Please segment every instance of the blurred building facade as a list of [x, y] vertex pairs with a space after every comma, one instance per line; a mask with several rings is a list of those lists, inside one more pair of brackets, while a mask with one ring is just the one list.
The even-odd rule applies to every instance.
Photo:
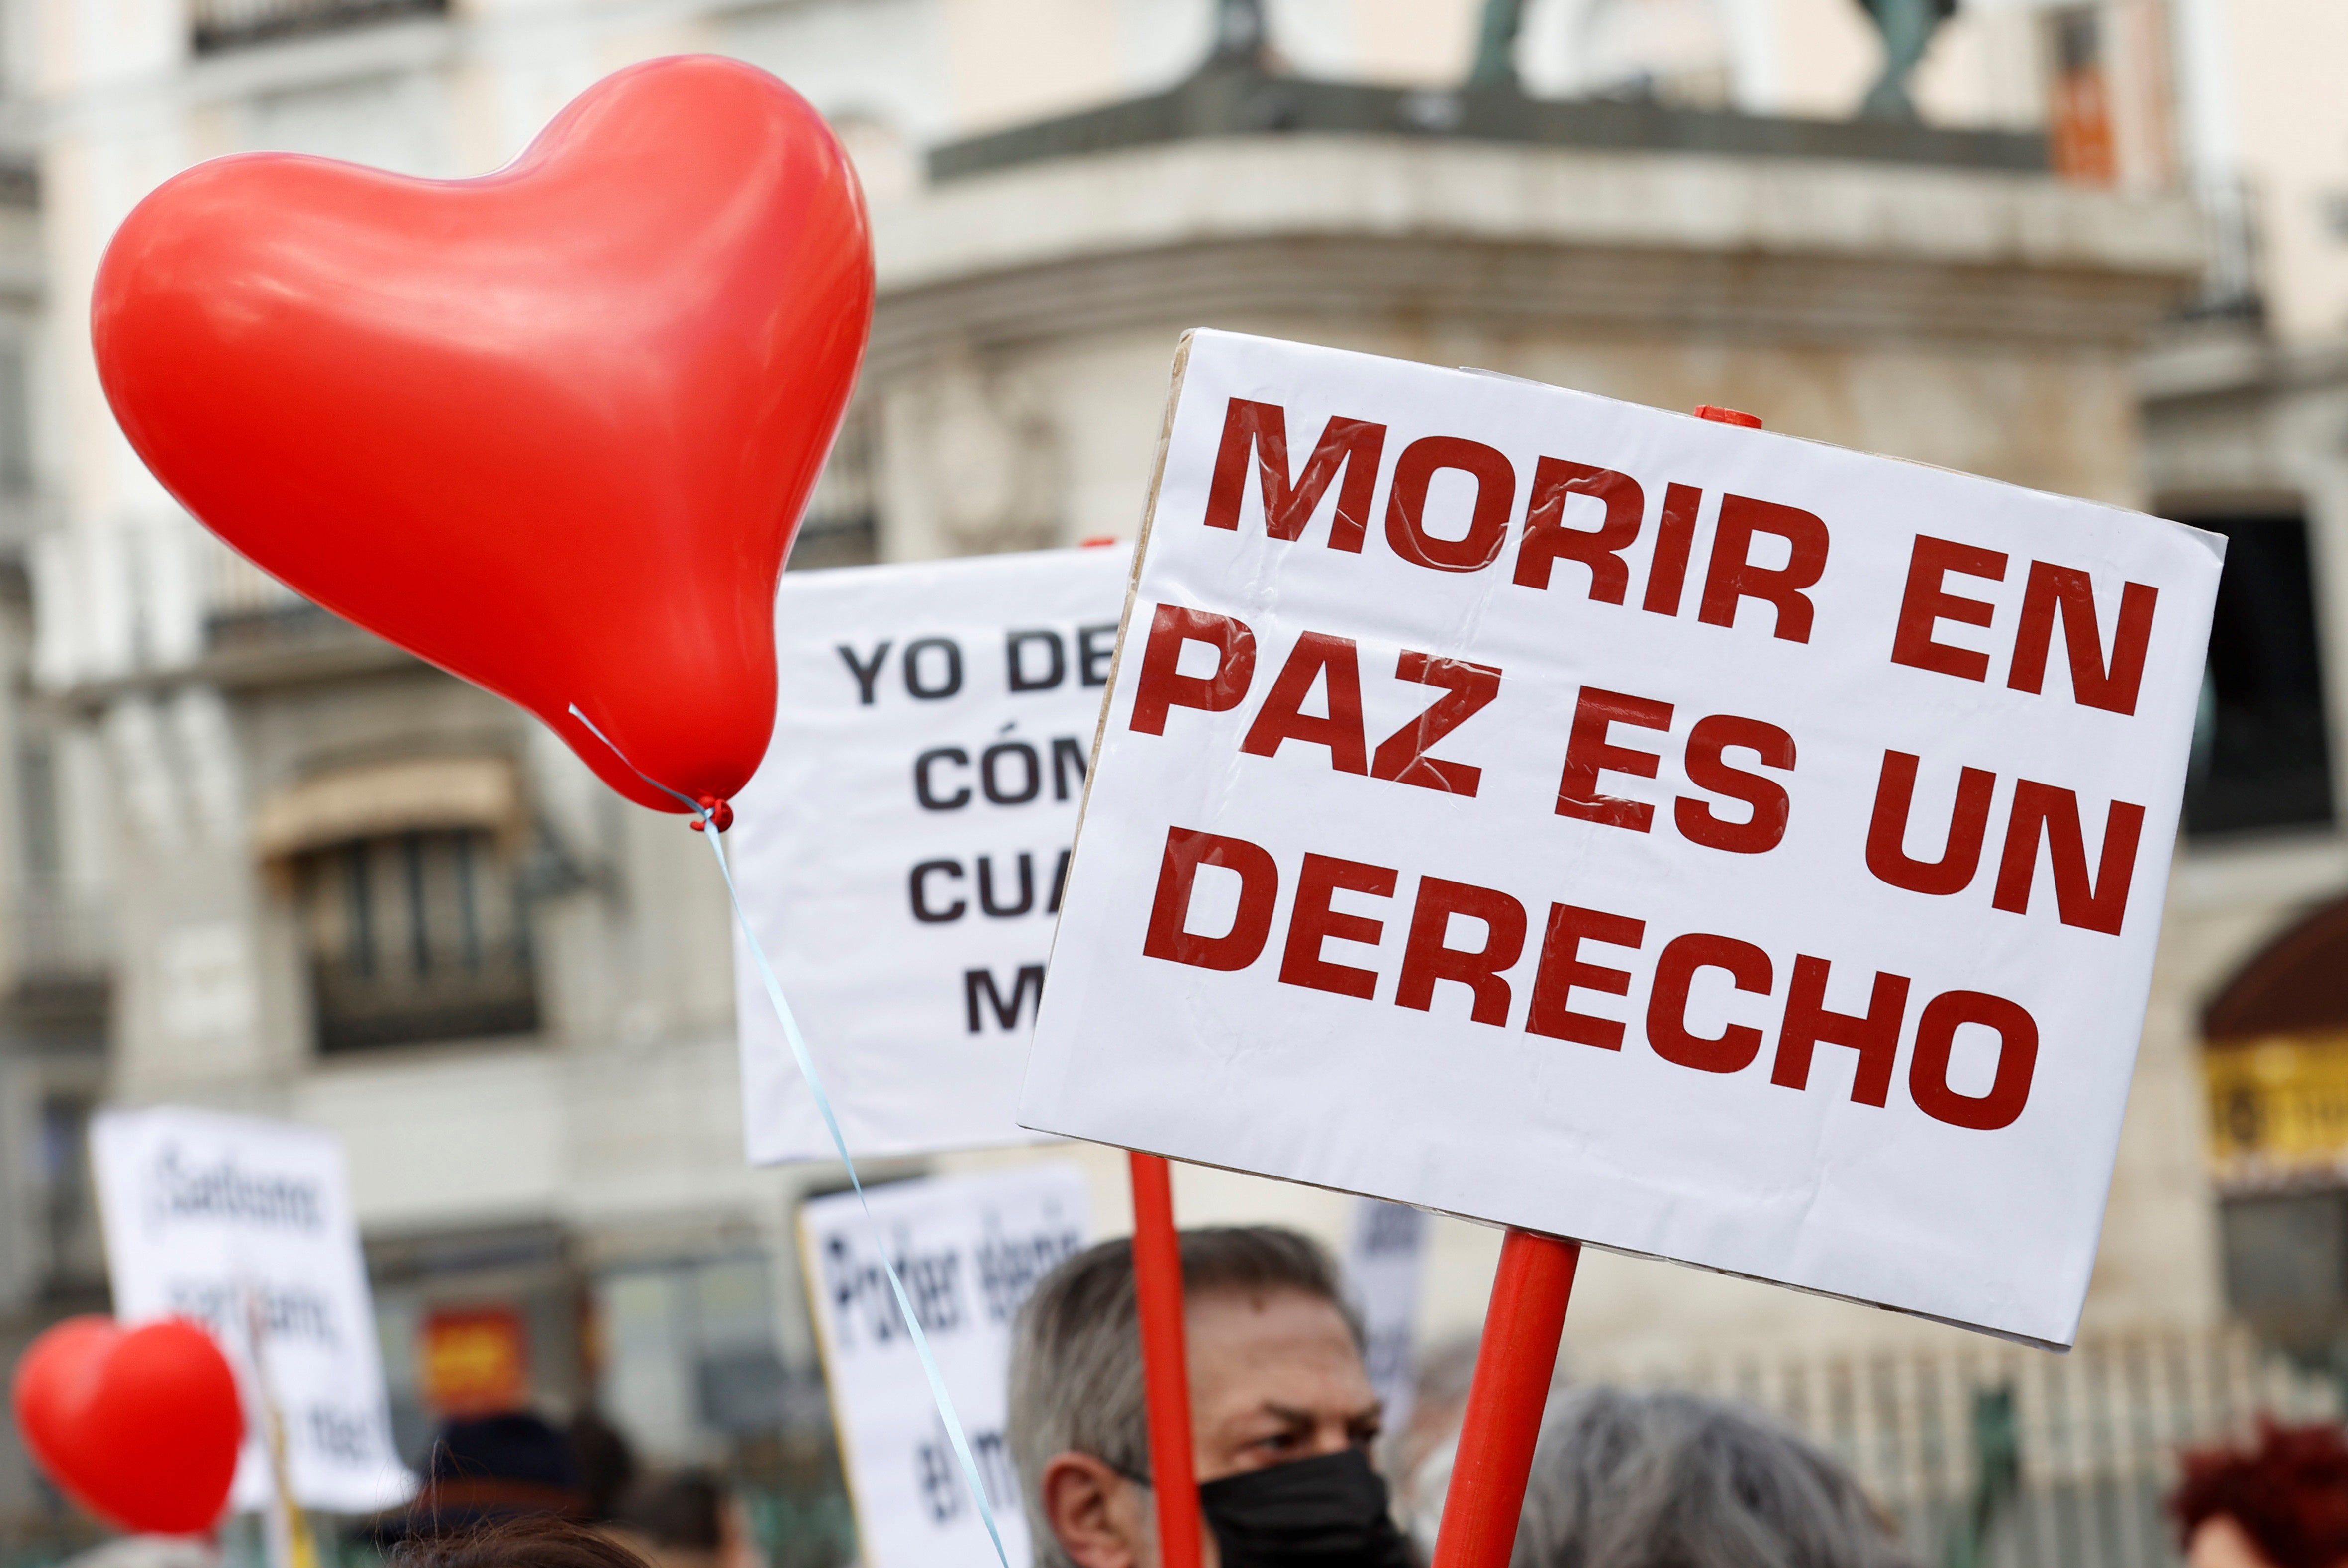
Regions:
[[[1133, 530], [1178, 332], [1205, 324], [1501, 371], [1669, 407], [1740, 406], [1784, 430], [2178, 515], [2234, 537], [2185, 845], [2087, 1326], [2096, 1336], [2213, 1334], [2233, 1310], [2319, 1361], [2348, 1316], [2348, 1128], [2297, 1133], [2348, 1035], [2348, 923], [2319, 912], [2348, 892], [2340, 743], [2348, 707], [2348, 105], [2315, 74], [2348, 43], [2348, 16], [2326, 0], [1966, 0], [1915, 76], [1922, 125], [1850, 119], [1880, 68], [1876, 36], [1852, 0], [1531, 0], [1506, 79], [1474, 87], [1475, 0], [8, 0], [0, 6], [0, 158], [20, 148], [21, 196], [0, 176], [0, 961], [15, 998], [0, 1016], [0, 1288], [22, 1331], [95, 1295], [97, 1252], [76, 1140], [97, 1099], [203, 1103], [324, 1125], [348, 1147], [405, 1439], [425, 1429], [434, 1336], [454, 1314], [502, 1314], [549, 1408], [601, 1407], [656, 1458], [715, 1457], [777, 1474], [815, 1474], [827, 1435], [793, 1256], [790, 1204], [836, 1171], [751, 1171], [740, 1158], [726, 905], [680, 824], [623, 805], [530, 720], [295, 600], [178, 513], [113, 428], [86, 346], [89, 280], [114, 224], [160, 180], [205, 156], [276, 147], [447, 178], [494, 168], [600, 75], [654, 54], [715, 49], [783, 75], [839, 127], [872, 200], [882, 293], [865, 378], [794, 566], [1035, 547]], [[1598, 1369], [1955, 1354], [1953, 1331], [1725, 1279], [1593, 1255], [1569, 1329], [1570, 1359]], [[1430, 1338], [1473, 1328], [1491, 1264], [1488, 1233], [1440, 1226], [1421, 1326]], [[1186, 1171], [1185, 1215], [1285, 1217], [1336, 1237], [1344, 1211], [1327, 1195]], [[2243, 1148], [2210, 1142], [2254, 1063]], [[1118, 1166], [1099, 1161], [1102, 1228], [1124, 1222]]]
[[2309, 1366], [2348, 1368], [2348, 1121], [2339, 1088], [2348, 1082], [2348, 840], [2341, 832], [2348, 729], [2348, 106], [2310, 81], [2312, 60], [2348, 45], [2348, 16], [2334, 7], [2235, 4], [2178, 6], [2175, 101], [2183, 177], [2200, 196], [2210, 222], [2213, 263], [2188, 315], [2164, 333], [2142, 368], [2148, 500], [2164, 514], [2227, 533], [2230, 550], [2212, 641], [2181, 859], [2164, 940], [2159, 1005], [2199, 1044], [2208, 1174], [2219, 1225], [2216, 1275], [2226, 1307]]

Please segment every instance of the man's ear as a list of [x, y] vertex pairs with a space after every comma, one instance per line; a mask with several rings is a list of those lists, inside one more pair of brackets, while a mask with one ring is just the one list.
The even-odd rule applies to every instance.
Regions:
[[1148, 1511], [1138, 1505], [1140, 1490], [1102, 1460], [1088, 1454], [1069, 1450], [1055, 1455], [1045, 1466], [1039, 1487], [1044, 1514], [1066, 1555], [1081, 1568], [1142, 1568], [1155, 1562], [1147, 1546]]

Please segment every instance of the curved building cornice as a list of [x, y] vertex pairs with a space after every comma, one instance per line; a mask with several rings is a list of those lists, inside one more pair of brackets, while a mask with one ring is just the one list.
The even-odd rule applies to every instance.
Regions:
[[2121, 196], [2028, 174], [1817, 160], [1537, 147], [1381, 136], [1290, 135], [1210, 139], [1068, 158], [958, 180], [874, 215], [880, 292], [870, 367], [882, 377], [923, 358], [943, 339], [983, 346], [1150, 326], [1416, 315], [1491, 326], [1807, 340], [2013, 339], [2128, 346], [2175, 304], [2204, 263], [2199, 215], [2183, 198]]

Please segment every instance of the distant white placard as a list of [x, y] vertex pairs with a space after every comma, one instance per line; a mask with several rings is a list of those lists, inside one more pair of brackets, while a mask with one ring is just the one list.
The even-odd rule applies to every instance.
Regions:
[[[1089, 1240], [1089, 1187], [1079, 1166], [1045, 1162], [983, 1175], [907, 1181], [871, 1190], [870, 1208], [954, 1401], [1014, 1564], [1029, 1561], [1026, 1526], [1004, 1436], [1011, 1333], [1017, 1310], [1039, 1279]], [[992, 1547], [941, 1420], [857, 1197], [846, 1192], [808, 1202], [799, 1212], [804, 1264], [866, 1568], [935, 1568], [939, 1564], [993, 1561]]]
[[[330, 1134], [293, 1125], [182, 1109], [103, 1111], [92, 1121], [91, 1142], [116, 1316], [128, 1325], [176, 1315], [203, 1322], [238, 1365], [242, 1387], [253, 1389], [255, 1357], [249, 1324], [261, 1326], [258, 1364], [283, 1428], [290, 1487], [304, 1507], [343, 1512], [368, 1512], [405, 1501], [417, 1484], [395, 1453], [373, 1308], [340, 1146]], [[247, 1408], [247, 1438], [231, 1500], [239, 1511], [263, 1507], [273, 1493], [262, 1412]]]
[[1401, 1431], [1409, 1421], [1416, 1393], [1416, 1322], [1427, 1216], [1416, 1208], [1362, 1197], [1354, 1202], [1344, 1261], [1347, 1287], [1364, 1326], [1365, 1370], [1383, 1404], [1383, 1423], [1388, 1431]]
[[[772, 960], [832, 1097], [849, 1148], [859, 1158], [1034, 1142], [1014, 1113], [1124, 596], [1128, 551], [1107, 547], [788, 574], [778, 595], [778, 717], [763, 767], [734, 801], [737, 823], [726, 838], [750, 926]], [[757, 1164], [835, 1155], [737, 931], [737, 1003], [748, 1155]]]
[[2112, 507], [1520, 381], [1205, 331], [1189, 338], [1021, 1108], [1033, 1128], [1458, 1213], [1910, 1310], [2047, 1345], [2072, 1341], [2092, 1266], [2154, 960], [2223, 540]]

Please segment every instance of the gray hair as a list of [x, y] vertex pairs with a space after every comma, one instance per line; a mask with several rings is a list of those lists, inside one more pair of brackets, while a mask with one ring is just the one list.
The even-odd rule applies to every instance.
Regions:
[[1790, 1428], [1749, 1407], [1679, 1392], [1643, 1392], [1589, 1386], [1553, 1398], [1543, 1425], [1510, 1568], [1914, 1568], [1910, 1559], [1844, 1465]]
[[[1020, 1480], [1036, 1568], [1074, 1568], [1043, 1513], [1040, 1486], [1045, 1467], [1053, 1457], [1068, 1449], [1089, 1454], [1130, 1478], [1148, 1475], [1148, 1442], [1130, 1240], [1117, 1238], [1067, 1258], [1041, 1281], [1021, 1308], [1015, 1326], [1010, 1367], [1006, 1439]], [[1186, 1297], [1229, 1291], [1295, 1291], [1328, 1301], [1341, 1312], [1358, 1347], [1362, 1326], [1342, 1295], [1337, 1268], [1322, 1246], [1301, 1233], [1273, 1226], [1187, 1229], [1179, 1237]]]

